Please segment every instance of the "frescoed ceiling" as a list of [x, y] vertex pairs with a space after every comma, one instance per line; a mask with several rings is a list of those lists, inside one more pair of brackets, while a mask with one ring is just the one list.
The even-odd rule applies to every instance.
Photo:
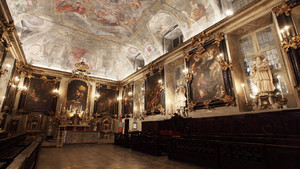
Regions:
[[163, 54], [162, 38], [173, 29], [177, 30], [168, 36], [168, 38], [175, 36], [179, 33], [183, 33], [184, 41], [189, 39], [226, 16], [220, 12], [228, 8], [228, 0], [193, 0], [191, 1], [183, 0], [79, 0], [6, 0], [14, 20], [26, 58], [28, 64], [35, 66], [70, 72], [75, 69], [74, 64], [82, 60], [86, 61], [90, 68], [91, 75], [98, 77], [115, 80], [121, 80], [136, 71], [134, 65], [136, 59], [142, 60], [147, 64], [159, 57]]

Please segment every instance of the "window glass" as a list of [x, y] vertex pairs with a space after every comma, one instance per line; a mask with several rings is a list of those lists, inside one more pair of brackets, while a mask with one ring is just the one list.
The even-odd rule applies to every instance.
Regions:
[[267, 58], [265, 58], [268, 62], [271, 70], [273, 70], [280, 69], [281, 67], [281, 66], [278, 54], [276, 48], [275, 48], [268, 50], [264, 52], [262, 52], [262, 56], [263, 55]]
[[264, 49], [275, 45], [275, 42], [273, 37], [271, 28], [269, 27], [267, 28], [262, 30], [256, 33], [258, 41], [258, 42], [260, 49]]
[[252, 60], [254, 56], [253, 54], [252, 56], [246, 57], [244, 59], [244, 64], [246, 75], [247, 76], [251, 76], [252, 75], [251, 70], [251, 68], [253, 64]]
[[240, 40], [240, 44], [243, 57], [244, 56], [250, 54], [254, 52], [254, 47], [253, 45], [252, 38], [253, 37], [250, 36], [246, 37]]

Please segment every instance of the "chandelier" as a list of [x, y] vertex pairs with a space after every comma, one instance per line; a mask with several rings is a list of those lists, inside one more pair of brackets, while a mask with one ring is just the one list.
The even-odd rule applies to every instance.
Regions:
[[88, 71], [89, 67], [85, 62], [83, 58], [81, 61], [75, 64], [76, 69], [74, 70], [72, 70], [72, 77], [75, 77], [82, 78], [82, 79], [86, 77], [88, 80], [89, 78], [90, 71], [89, 73]]

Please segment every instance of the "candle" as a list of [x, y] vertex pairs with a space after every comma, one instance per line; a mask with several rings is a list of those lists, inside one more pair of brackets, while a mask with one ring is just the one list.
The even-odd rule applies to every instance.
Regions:
[[284, 30], [282, 28], [280, 31], [282, 35], [283, 38], [285, 38]]
[[280, 88], [282, 98], [284, 98], [283, 92], [281, 84], [281, 79], [279, 75], [277, 76]]
[[248, 104], [248, 101], [245, 89], [245, 85], [243, 83], [241, 84], [244, 95], [246, 104]]
[[72, 109], [72, 105], [70, 105], [70, 112]]

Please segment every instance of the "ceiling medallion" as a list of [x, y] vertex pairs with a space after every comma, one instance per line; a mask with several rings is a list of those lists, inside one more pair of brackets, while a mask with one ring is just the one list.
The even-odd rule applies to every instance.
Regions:
[[72, 71], [72, 77], [76, 77], [84, 79], [86, 76], [86, 79], [89, 79], [89, 76], [90, 72], [88, 72], [89, 67], [84, 61], [84, 59], [81, 60], [81, 61], [75, 64], [76, 69]]

